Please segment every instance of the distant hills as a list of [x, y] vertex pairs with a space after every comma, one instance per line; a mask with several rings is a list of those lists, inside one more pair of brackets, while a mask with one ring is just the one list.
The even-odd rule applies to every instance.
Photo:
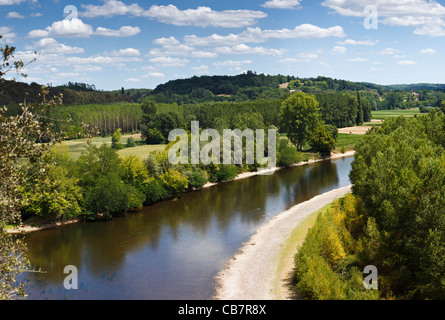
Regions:
[[[55, 96], [63, 93], [63, 98], [64, 104], [70, 105], [91, 104], [96, 104], [120, 102], [132, 102], [132, 98], [125, 95], [115, 93], [96, 90], [94, 86], [76, 83], [70, 83], [67, 85], [49, 88], [50, 96]], [[16, 105], [25, 101], [32, 103], [40, 101], [39, 95], [41, 90], [42, 85], [35, 83], [28, 84], [26, 83], [7, 80], [0, 82], [0, 106], [11, 106]]]
[[[113, 91], [98, 91], [95, 86], [82, 83], [70, 82], [65, 85], [50, 88], [50, 95], [56, 95], [63, 93], [65, 105], [98, 104], [124, 102], [140, 102], [147, 98], [160, 103], [174, 103], [183, 104], [210, 101], [244, 101], [260, 99], [268, 100], [280, 98], [289, 94], [289, 90], [302, 91], [310, 93], [329, 92], [356, 91], [369, 92], [376, 96], [380, 96], [389, 91], [418, 91], [422, 90], [435, 91], [445, 91], [445, 84], [433, 84], [427, 83], [409, 84], [381, 85], [365, 82], [356, 82], [320, 76], [316, 78], [301, 78], [287, 75], [266, 75], [248, 71], [249, 72], [234, 76], [226, 76], [222, 75], [193, 77], [186, 79], [172, 80], [158, 86], [154, 89], [127, 89], [123, 88]], [[26, 100], [30, 102], [38, 102], [41, 84], [33, 83], [29, 84], [11, 81], [2, 81], [0, 85], [0, 105], [16, 105]]]

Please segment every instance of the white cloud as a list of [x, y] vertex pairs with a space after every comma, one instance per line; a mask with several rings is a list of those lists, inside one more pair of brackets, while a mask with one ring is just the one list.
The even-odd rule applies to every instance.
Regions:
[[140, 33], [141, 31], [139, 27], [124, 26], [117, 30], [113, 30], [101, 27], [98, 27], [96, 30], [95, 35], [111, 37], [129, 37], [134, 36]]
[[266, 8], [289, 9], [299, 8], [301, 7], [300, 4], [301, 0], [271, 0], [261, 5], [262, 6]]
[[153, 71], [151, 72], [150, 72], [143, 76], [142, 78], [160, 78], [165, 77], [165, 74], [164, 74], [160, 72]]
[[401, 61], [397, 64], [402, 65], [417, 65], [417, 62], [410, 60], [404, 60], [402, 61]]
[[393, 55], [399, 52], [400, 51], [392, 48], [385, 48], [385, 49], [379, 52], [379, 54], [384, 55]]
[[26, 1], [27, 0], [0, 0], [0, 5], [14, 5], [19, 4]]
[[327, 28], [321, 28], [317, 26], [309, 24], [298, 25], [293, 29], [263, 30], [258, 27], [254, 28], [250, 28], [238, 34], [221, 35], [215, 34], [205, 37], [199, 37], [195, 35], [186, 35], [184, 38], [185, 44], [193, 46], [230, 46], [248, 43], [260, 43], [265, 42], [271, 39], [318, 39], [330, 37], [344, 37], [345, 35], [343, 28], [338, 26]]
[[99, 66], [87, 65], [75, 65], [74, 68], [75, 71], [78, 72], [99, 72], [103, 71], [103, 68]]
[[149, 51], [149, 56], [186, 56], [196, 58], [213, 58], [218, 55], [214, 52], [208, 51], [198, 50], [192, 46], [180, 43], [177, 39], [173, 37], [167, 38], [161, 38], [154, 40], [153, 44], [161, 45], [163, 48], [155, 48]]
[[316, 59], [318, 58], [318, 54], [313, 52], [302, 52], [304, 53], [299, 53], [297, 56], [298, 58], [308, 60]]
[[281, 56], [284, 52], [284, 50], [280, 50], [261, 47], [250, 47], [244, 44], [238, 44], [240, 45], [219, 47], [215, 48], [215, 52], [222, 54], [250, 54], [248, 55], [255, 54], [264, 55]]
[[200, 65], [202, 66], [192, 67], [192, 70], [198, 73], [199, 74], [208, 74], [209, 72], [209, 67], [206, 65]]
[[17, 19], [21, 19], [25, 18], [24, 16], [17, 12], [13, 11], [11, 12], [9, 12], [6, 17], [8, 18]]
[[429, 48], [427, 49], [422, 49], [418, 52], [421, 54], [425, 54], [434, 55], [437, 51], [433, 49]]
[[345, 47], [339, 46], [335, 46], [332, 50], [333, 53], [336, 54], [345, 54], [347, 52], [347, 48]]
[[369, 60], [366, 58], [356, 57], [358, 58], [353, 58], [346, 60], [349, 62], [365, 62]]
[[174, 58], [170, 57], [158, 57], [148, 60], [152, 63], [157, 65], [158, 66], [164, 66], [173, 67], [175, 66], [180, 67], [184, 66], [189, 63], [189, 60], [185, 59]]
[[61, 37], [77, 37], [86, 38], [90, 36], [94, 33], [92, 28], [90, 25], [83, 23], [83, 21], [79, 19], [73, 19], [71, 20], [64, 20], [55, 22], [44, 30], [33, 30], [29, 32], [28, 37], [34, 38], [43, 37], [54, 37], [52, 38]]
[[93, 35], [112, 37], [130, 37], [139, 34], [141, 31], [139, 27], [124, 26], [117, 30], [113, 30], [101, 27], [98, 27], [94, 32], [91, 25], [85, 23], [81, 20], [76, 18], [77, 19], [57, 21], [50, 26], [43, 30], [39, 29], [33, 30], [28, 33], [28, 37], [33, 38], [51, 37], [54, 38], [62, 37], [69, 38], [87, 38]]
[[139, 50], [137, 49], [132, 48], [129, 48], [125, 49], [115, 50], [111, 52], [111, 55], [115, 56], [119, 56], [123, 57], [128, 56], [140, 56], [141, 54]]
[[283, 58], [285, 59], [278, 60], [278, 62], [283, 63], [293, 63], [298, 62], [298, 59], [294, 58]]
[[367, 0], [325, 0], [322, 5], [332, 9], [339, 14], [343, 16], [364, 17], [370, 14], [363, 10], [368, 5], [374, 5], [378, 10], [379, 22], [392, 26], [397, 26], [414, 27], [414, 34], [434, 36], [445, 36], [445, 24], [443, 19], [445, 16], [445, 7], [435, 0], [375, 0], [371, 3]]
[[86, 10], [79, 13], [82, 17], [92, 18], [100, 16], [108, 17], [112, 17], [116, 15], [125, 15], [130, 14], [135, 16], [139, 16], [143, 14], [144, 10], [137, 4], [127, 5], [121, 1], [111, 0], [105, 0], [103, 5], [99, 6], [91, 5], [82, 5], [80, 6]]
[[260, 11], [244, 10], [237, 10], [215, 11], [208, 7], [199, 7], [195, 9], [180, 10], [175, 5], [162, 6], [152, 5], [149, 10], [145, 11], [143, 15], [147, 17], [154, 18], [161, 22], [181, 26], [194, 26], [207, 27], [211, 26], [215, 27], [238, 28], [248, 26], [257, 23], [257, 20], [267, 17], [267, 14]]
[[83, 53], [86, 51], [82, 48], [78, 47], [73, 47], [63, 44], [60, 43], [56, 40], [52, 38], [43, 38], [38, 41], [34, 43], [34, 48], [35, 48], [43, 54], [47, 53], [58, 54], [74, 54]]
[[237, 10], [215, 11], [208, 7], [200, 7], [193, 9], [180, 10], [174, 5], [161, 6], [153, 5], [147, 10], [144, 9], [137, 4], [128, 5], [120, 1], [114, 0], [105, 0], [103, 5], [99, 6], [89, 5], [81, 5], [86, 10], [80, 13], [81, 16], [91, 18], [100, 16], [109, 17], [117, 15], [131, 15], [139, 17], [145, 17], [158, 20], [163, 23], [171, 24], [179, 26], [194, 26], [207, 27], [211, 26], [218, 27], [237, 28], [247, 26], [254, 24], [260, 19], [267, 17], [266, 13], [260, 11], [244, 10]]
[[367, 40], [359, 41], [351, 39], [348, 39], [342, 42], [338, 42], [338, 44], [343, 45], [356, 45], [373, 46], [375, 45], [379, 42], [377, 41]]
[[139, 82], [142, 80], [135, 78], [128, 78], [123, 81], [127, 82]]
[[251, 64], [253, 62], [250, 60], [235, 61], [233, 60], [229, 60], [225, 61], [218, 61], [212, 64], [215, 66], [219, 68], [222, 67], [240, 67], [247, 64]]
[[15, 39], [17, 36], [17, 34], [13, 32], [13, 28], [7, 27], [0, 27], [0, 35], [2, 35], [2, 40], [1, 38], [0, 43], [2, 42], [9, 43], [9, 44], [13, 43]]

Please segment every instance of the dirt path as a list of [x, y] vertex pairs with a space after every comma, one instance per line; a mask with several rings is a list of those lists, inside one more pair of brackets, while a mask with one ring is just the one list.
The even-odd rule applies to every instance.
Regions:
[[318, 196], [306, 202], [299, 204], [276, 216], [258, 228], [255, 234], [249, 239], [235, 256], [230, 259], [225, 268], [216, 277], [216, 293], [213, 298], [219, 300], [281, 300], [294, 298], [287, 285], [289, 274], [294, 266], [289, 262], [296, 252], [287, 253], [287, 264], [279, 266], [283, 261], [282, 250], [295, 228], [304, 222], [307, 217], [332, 202], [350, 192], [352, 186], [347, 186]]

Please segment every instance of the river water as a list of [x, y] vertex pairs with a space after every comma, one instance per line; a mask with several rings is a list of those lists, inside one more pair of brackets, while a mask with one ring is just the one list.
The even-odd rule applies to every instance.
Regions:
[[[20, 276], [18, 280], [25, 281], [28, 299], [137, 300], [207, 300], [214, 294], [214, 277], [258, 227], [274, 216], [297, 204], [318, 195], [350, 184], [349, 174], [353, 157], [281, 170], [270, 176], [258, 176], [215, 186], [198, 192], [185, 194], [180, 200], [164, 202], [144, 208], [140, 212], [117, 218], [107, 222], [83, 223], [31, 233], [25, 239], [29, 249], [29, 256], [32, 266], [41, 269], [43, 273], [27, 273]], [[64, 269], [68, 264], [78, 269], [78, 290], [66, 290], [63, 284], [66, 276]]]

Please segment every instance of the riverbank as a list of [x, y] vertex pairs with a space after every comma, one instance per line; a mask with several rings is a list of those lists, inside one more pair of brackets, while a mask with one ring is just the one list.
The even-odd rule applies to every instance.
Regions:
[[[349, 151], [344, 153], [334, 153], [327, 157], [315, 159], [311, 159], [307, 161], [300, 162], [293, 165], [290, 167], [295, 167], [307, 165], [329, 160], [334, 160], [342, 158], [351, 157], [355, 155], [356, 151]], [[234, 181], [260, 175], [269, 175], [274, 173], [285, 168], [281, 167], [275, 167], [268, 169], [261, 169], [256, 172], [247, 172], [240, 174], [231, 181]], [[203, 186], [203, 188], [208, 188], [219, 184], [221, 183], [208, 183]]]
[[[297, 205], [278, 215], [258, 228], [254, 235], [247, 241], [236, 255], [229, 260], [225, 268], [215, 277], [216, 285], [216, 292], [213, 299], [218, 300], [282, 300], [294, 298], [292, 292], [288, 287], [288, 277], [294, 266], [289, 262], [295, 254], [295, 250], [286, 249], [286, 244], [296, 228], [304, 223], [307, 218], [335, 200], [344, 196], [351, 191], [352, 186], [350, 185], [315, 197], [310, 200]], [[282, 250], [286, 250], [284, 255]]]
[[[83, 219], [78, 219], [60, 222], [48, 223], [43, 223], [38, 226], [24, 224], [17, 226], [7, 228], [6, 231], [10, 234], [24, 234], [38, 231], [53, 228], [59, 227], [75, 223], [83, 222]], [[319, 162], [329, 160], [333, 160], [346, 157], [350, 157], [355, 155], [355, 151], [350, 151], [345, 153], [334, 153], [330, 156], [325, 158], [313, 159], [295, 164], [292, 167], [302, 166]], [[255, 172], [247, 172], [240, 174], [231, 181], [234, 181], [242, 179], [246, 179], [254, 176], [261, 175], [267, 175], [272, 174], [279, 170], [284, 169], [279, 167], [269, 169], [265, 169]], [[219, 182], [217, 183], [208, 183], [203, 186], [203, 188], [207, 188], [223, 183]]]

